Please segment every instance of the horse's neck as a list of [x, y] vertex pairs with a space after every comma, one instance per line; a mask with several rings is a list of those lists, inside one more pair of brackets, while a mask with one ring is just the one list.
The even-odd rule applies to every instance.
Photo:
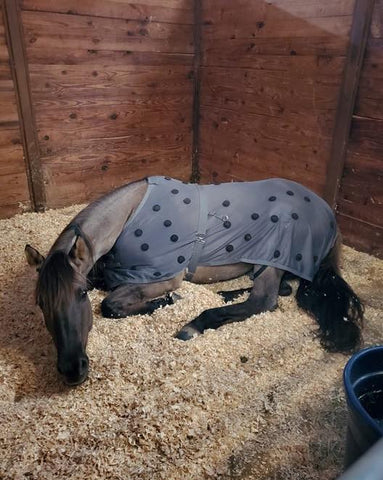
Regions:
[[[123, 186], [93, 202], [81, 211], [71, 222], [71, 224], [77, 224], [88, 238], [93, 246], [93, 258], [94, 262], [111, 249], [122, 230], [126, 222], [140, 203], [147, 189], [147, 181], [143, 180]], [[73, 245], [76, 235], [75, 231], [71, 229], [65, 229], [58, 238], [50, 250], [63, 250], [68, 253]]]

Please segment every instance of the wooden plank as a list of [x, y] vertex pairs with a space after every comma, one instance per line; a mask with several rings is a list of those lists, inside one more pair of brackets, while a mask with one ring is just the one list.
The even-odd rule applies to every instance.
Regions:
[[298, 112], [303, 111], [311, 111], [319, 114], [324, 111], [334, 110], [336, 106], [340, 80], [338, 75], [332, 72], [329, 76], [323, 71], [319, 69], [314, 70], [311, 75], [297, 76], [295, 71], [288, 72], [260, 70], [233, 69], [228, 76], [227, 68], [205, 67], [202, 70], [202, 81], [203, 85], [201, 103], [209, 106], [229, 108], [240, 112], [255, 113], [273, 116], [279, 116], [286, 110]]
[[372, 158], [377, 160], [375, 161], [380, 161], [382, 157], [383, 147], [383, 120], [360, 117], [353, 116], [348, 149], [349, 153]]
[[354, 0], [321, 0], [319, 3], [318, 0], [268, 0], [267, 4], [264, 0], [238, 0], [234, 2], [231, 0], [220, 0], [219, 4], [214, 0], [204, 0], [203, 19], [205, 23], [235, 23], [239, 24], [245, 21], [250, 22], [256, 17], [261, 15], [264, 21], [270, 21], [270, 19], [286, 18], [289, 16], [304, 18], [332, 17], [341, 16], [352, 15]]
[[70, 161], [68, 157], [63, 159], [55, 157], [52, 164], [52, 159], [43, 159], [47, 185], [47, 197], [48, 205], [53, 208], [60, 207], [68, 204], [68, 199], [73, 203], [89, 202], [100, 195], [123, 184], [148, 175], [171, 175], [182, 180], [189, 180], [191, 172], [190, 153], [182, 149], [173, 151], [166, 148], [163, 152], [140, 152], [134, 157], [129, 159], [129, 168], [123, 168], [126, 164], [126, 159], [120, 159], [121, 162], [108, 162], [102, 157], [96, 162], [94, 157], [89, 159], [75, 156]]
[[18, 3], [12, 0], [4, 0], [6, 28], [7, 36], [12, 62], [12, 71], [15, 81], [18, 104], [20, 114], [22, 138], [23, 142], [26, 161], [28, 182], [31, 195], [31, 205], [37, 210], [43, 210], [45, 206], [45, 196], [44, 187], [39, 156], [37, 137], [35, 127], [29, 88], [27, 66], [24, 48], [22, 27]]
[[199, 155], [200, 135], [200, 105], [201, 75], [201, 57], [202, 53], [201, 46], [201, 38], [202, 32], [201, 28], [202, 18], [202, 7], [201, 0], [194, 0], [194, 29], [193, 33], [194, 49], [193, 75], [194, 83], [192, 115], [192, 170], [191, 181], [197, 183], [200, 181]]
[[141, 21], [60, 14], [46, 12], [24, 11], [22, 17], [25, 35], [25, 41], [28, 46], [28, 52], [36, 48], [44, 48], [51, 51], [57, 48], [62, 48], [86, 50], [142, 51], [173, 53], [193, 53], [193, 38], [191, 25], [183, 25], [152, 22], [143, 25]]
[[143, 1], [135, 0], [134, 3], [130, 0], [66, 0], [26, 0], [22, 0], [22, 6], [23, 10], [44, 11], [77, 15], [85, 15], [112, 18], [132, 19], [146, 22], [151, 21], [172, 23], [193, 24], [193, 6], [191, 0], [160, 0], [162, 2], [146, 0]]
[[353, 21], [350, 34], [350, 41], [339, 98], [334, 130], [330, 159], [327, 169], [327, 179], [324, 196], [328, 203], [333, 207], [335, 206], [345, 159], [347, 144], [347, 140], [349, 136], [351, 122], [363, 59], [370, 27], [373, 8], [374, 6], [374, 0], [356, 0], [353, 17]]
[[123, 64], [128, 65], [160, 65], [164, 66], [173, 65], [185, 65], [192, 66], [193, 62], [193, 53], [170, 53], [166, 52], [134, 51], [127, 49], [123, 51], [104, 50], [100, 50], [95, 47], [91, 49], [79, 49], [75, 47], [55, 48], [43, 48], [35, 47], [32, 43], [26, 46], [28, 59], [30, 64], [53, 65], [101, 65], [118, 66]]
[[139, 107], [122, 107], [116, 104], [113, 108], [95, 107], [84, 109], [78, 109], [78, 111], [52, 110], [37, 116], [38, 136], [43, 148], [50, 148], [54, 151], [58, 147], [81, 141], [93, 141], [99, 138], [106, 138], [125, 137], [142, 133], [148, 136], [173, 130], [179, 133], [191, 132], [191, 119], [187, 112], [146, 109]]
[[276, 56], [283, 56], [287, 55], [296, 56], [316, 55], [327, 56], [340, 56], [344, 55], [347, 47], [347, 38], [340, 36], [330, 36], [326, 37], [318, 37], [308, 40], [303, 37], [291, 38], [272, 38], [258, 39], [256, 43], [251, 39], [230, 39], [218, 42], [213, 39], [209, 41], [204, 40], [203, 61], [203, 65], [208, 65], [251, 68], [258, 63], [258, 57], [261, 55]]
[[337, 219], [343, 238], [344, 243], [358, 250], [365, 252], [383, 259], [383, 228], [376, 225], [363, 222], [356, 218], [351, 217], [338, 213]]
[[30, 81], [35, 109], [41, 114], [42, 111], [58, 108], [84, 108], [94, 106], [113, 106], [118, 104], [122, 106], [137, 105], [159, 109], [167, 109], [171, 110], [187, 108], [191, 108], [192, 100], [193, 76], [190, 68], [183, 66], [156, 67], [150, 66], [112, 66], [99, 65], [95, 66], [79, 65], [74, 66], [30, 65]]

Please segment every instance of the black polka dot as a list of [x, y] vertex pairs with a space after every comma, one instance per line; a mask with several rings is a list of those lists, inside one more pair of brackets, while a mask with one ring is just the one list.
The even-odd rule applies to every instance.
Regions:
[[254, 212], [251, 216], [251, 217], [253, 220], [257, 220], [259, 218], [259, 214], [255, 213]]
[[141, 250], [143, 251], [147, 251], [149, 249], [149, 245], [147, 243], [143, 243], [141, 246]]
[[294, 220], [297, 220], [299, 217], [297, 213], [292, 213], [292, 215], [291, 215]]
[[286, 193], [287, 195], [292, 196], [294, 195], [294, 192], [290, 190], [289, 189]]
[[228, 200], [224, 200], [222, 203], [222, 204], [224, 207], [228, 207], [230, 205], [230, 201]]
[[302, 259], [302, 255], [301, 254], [297, 254], [295, 258], [296, 258], [297, 261], [301, 261]]
[[306, 202], [311, 202], [311, 199], [309, 197], [305, 196], [304, 199]]
[[183, 256], [178, 256], [177, 260], [179, 264], [180, 262], [180, 264], [183, 263], [185, 261], [185, 257]]
[[157, 277], [160, 277], [161, 276], [161, 272], [156, 271], [156, 273], [155, 271], [153, 275]]
[[171, 234], [170, 240], [173, 242], [177, 242], [179, 238], [178, 235], [173, 234], [172, 236]]
[[157, 204], [153, 206], [152, 209], [152, 210], [158, 212], [156, 211], [160, 211], [161, 208], [160, 205]]
[[178, 194], [179, 192], [179, 190], [177, 189], [172, 189], [171, 192], [173, 194]]
[[271, 202], [276, 200], [276, 196], [270, 196], [268, 200], [271, 201]]
[[226, 246], [226, 251], [228, 252], [232, 252], [234, 249], [233, 245], [230, 244]]
[[231, 227], [231, 222], [229, 221], [225, 221], [223, 224], [224, 227], [228, 229], [229, 228]]
[[279, 219], [277, 215], [272, 215], [271, 218], [270, 218], [273, 223], [279, 222], [278, 221]]
[[143, 233], [144, 232], [140, 229], [136, 229], [134, 233], [134, 234], [136, 237], [140, 237]]
[[182, 201], [186, 204], [190, 204], [191, 203], [191, 199], [190, 198], [186, 198]]
[[170, 227], [172, 224], [173, 223], [169, 220], [165, 220], [163, 223], [164, 226], [166, 227]]
[[250, 234], [245, 234], [244, 239], [246, 241], [250, 241], [252, 237]]
[[274, 258], [278, 258], [280, 255], [280, 251], [279, 250], [275, 250], [274, 254]]
[[313, 259], [313, 260], [315, 264], [318, 260], [318, 256], [314, 256]]

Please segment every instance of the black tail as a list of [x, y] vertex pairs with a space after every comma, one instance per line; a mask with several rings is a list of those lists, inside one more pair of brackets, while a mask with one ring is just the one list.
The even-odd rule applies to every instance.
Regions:
[[301, 279], [296, 296], [299, 306], [315, 318], [319, 326], [318, 335], [322, 345], [327, 351], [349, 353], [354, 351], [361, 345], [362, 339], [361, 332], [363, 321], [364, 307], [360, 300], [340, 274], [338, 268], [339, 241], [337, 242], [330, 253], [322, 263], [312, 282]]

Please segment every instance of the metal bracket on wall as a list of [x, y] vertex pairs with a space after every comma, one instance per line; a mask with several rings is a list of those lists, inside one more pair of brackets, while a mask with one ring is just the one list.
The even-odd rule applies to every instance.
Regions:
[[37, 211], [44, 211], [46, 204], [45, 189], [41, 167], [38, 140], [35, 124], [29, 84], [29, 78], [22, 23], [19, 0], [3, 0], [5, 29], [10, 58], [10, 66], [12, 73], [15, 87], [20, 125], [27, 174], [32, 207]]

